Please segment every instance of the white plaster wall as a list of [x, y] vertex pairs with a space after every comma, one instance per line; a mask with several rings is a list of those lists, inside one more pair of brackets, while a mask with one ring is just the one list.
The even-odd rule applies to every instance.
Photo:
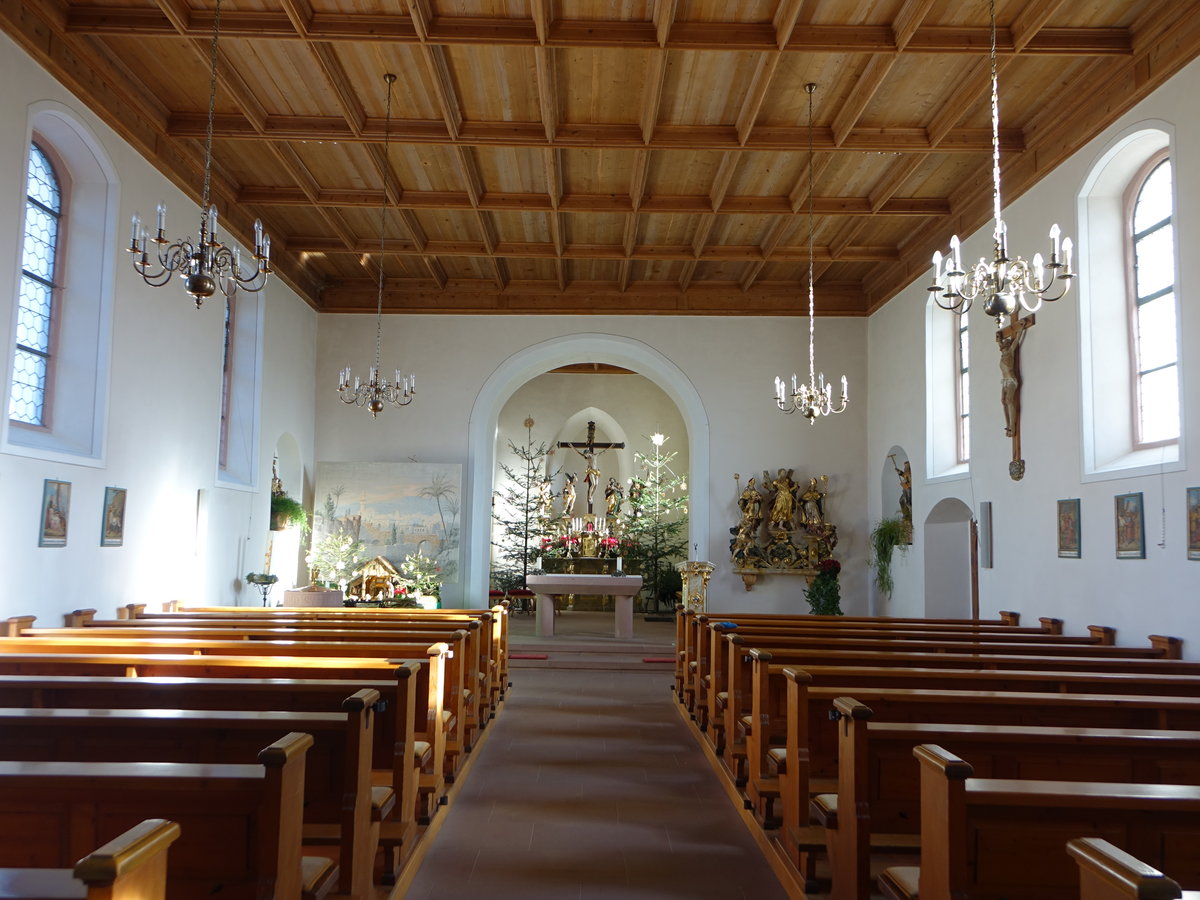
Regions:
[[[52, 100], [73, 110], [99, 140], [117, 172], [120, 188], [117, 238], [106, 451], [100, 465], [78, 465], [0, 454], [0, 544], [7, 587], [0, 597], [0, 616], [35, 613], [47, 624], [55, 624], [63, 611], [91, 606], [110, 616], [117, 604], [175, 599], [229, 603], [238, 599], [237, 580], [252, 568], [259, 571], [266, 543], [271, 451], [280, 432], [292, 432], [311, 466], [313, 439], [313, 366], [316, 314], [276, 279], [266, 291], [261, 437], [257, 491], [216, 488], [223, 325], [221, 303], [211, 300], [199, 312], [177, 284], [155, 289], [143, 285], [122, 250], [132, 213], [150, 214], [161, 199], [168, 204], [168, 225], [173, 235], [196, 225], [195, 206], [6, 37], [0, 37], [0, 118], [11, 126], [0, 132], [0, 166], [8, 174], [0, 193], [0, 286], [0, 317], [6, 337], [5, 366], [11, 357], [14, 292], [20, 250], [19, 211], [22, 207], [28, 107], [38, 101]], [[72, 482], [68, 545], [64, 549], [36, 547], [43, 480], [47, 477]], [[129, 489], [124, 546], [100, 548], [101, 509], [106, 485]], [[205, 526], [198, 534], [196, 508], [200, 489], [206, 498]]]
[[[1079, 235], [1075, 200], [1091, 166], [1118, 133], [1145, 119], [1164, 119], [1175, 128], [1177, 231], [1180, 253], [1181, 338], [1185, 430], [1183, 470], [1084, 482], [1082, 475], [1078, 292], [1042, 310], [1023, 346], [1022, 435], [1027, 474], [1017, 483], [1006, 475], [1011, 443], [1005, 436], [999, 398], [998, 352], [991, 337], [994, 327], [978, 308], [972, 311], [972, 460], [969, 478], [931, 482], [925, 475], [924, 396], [920, 372], [897, 378], [924, 357], [925, 273], [871, 318], [868, 334], [871, 361], [868, 459], [876, 466], [894, 443], [904, 446], [913, 456], [915, 544], [897, 571], [895, 597], [879, 611], [919, 615], [923, 590], [921, 524], [940, 499], [956, 496], [977, 512], [979, 501], [992, 500], [995, 568], [980, 570], [981, 614], [994, 615], [999, 609], [1019, 609], [1028, 623], [1046, 615], [1062, 617], [1069, 633], [1084, 633], [1088, 623], [1116, 626], [1120, 643], [1141, 644], [1149, 633], [1167, 633], [1185, 638], [1185, 655], [1200, 659], [1200, 606], [1194, 602], [1200, 583], [1200, 563], [1186, 561], [1185, 489], [1200, 483], [1196, 465], [1200, 426], [1196, 412], [1200, 389], [1200, 315], [1195, 314], [1195, 285], [1200, 284], [1200, 259], [1193, 251], [1200, 229], [1200, 122], [1194, 114], [1200, 83], [1200, 63], [1193, 63], [1005, 210], [1011, 250], [1028, 257], [1045, 247], [1048, 228], [1056, 220], [1066, 234]], [[1145, 492], [1147, 559], [1117, 561], [1114, 549], [1113, 496], [1130, 491]], [[1058, 559], [1056, 551], [1056, 499], [1082, 499], [1082, 559]], [[964, 260], [990, 254], [989, 225], [964, 241]], [[878, 517], [879, 491], [873, 485], [869, 502], [872, 521]]]
[[[373, 351], [374, 324], [370, 317], [332, 315], [320, 317], [317, 362], [318, 460], [440, 461], [464, 464], [464, 493], [489, 492], [491, 486], [472, 483], [468, 425], [480, 388], [507, 359], [540, 343], [583, 333], [633, 338], [677, 367], [700, 398], [708, 425], [709, 476], [703, 483], [689, 477], [693, 519], [708, 520], [704, 533], [693, 537], [701, 556], [718, 564], [710, 588], [710, 607], [718, 610], [807, 611], [797, 578], [765, 577], [748, 593], [729, 568], [728, 528], [738, 520], [733, 473], [752, 474], [765, 468], [794, 467], [799, 475], [826, 474], [831, 478], [827, 514], [843, 535], [837, 554], [843, 562], [843, 605], [849, 611], [866, 611], [864, 456], [867, 404], [860, 388], [866, 380], [864, 319], [819, 319], [817, 329], [817, 361], [829, 377], [848, 376], [852, 403], [846, 413], [812, 425], [777, 411], [772, 398], [774, 376], [789, 374], [807, 361], [805, 318], [749, 318], [590, 316], [503, 317], [389, 316], [384, 321], [383, 367], [416, 372], [420, 392], [411, 407], [384, 411], [374, 423], [365, 411], [340, 403], [334, 390], [338, 369], [348, 364], [363, 367]], [[464, 524], [466, 566], [487, 564], [487, 525], [468, 516]], [[483, 597], [465, 596], [464, 602], [478, 605]]]

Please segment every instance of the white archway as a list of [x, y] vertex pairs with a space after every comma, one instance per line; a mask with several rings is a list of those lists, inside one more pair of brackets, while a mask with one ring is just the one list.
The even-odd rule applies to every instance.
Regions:
[[925, 615], [929, 618], [970, 618], [972, 614], [972, 575], [971, 522], [973, 517], [971, 508], [957, 498], [945, 498], [937, 503], [930, 511], [924, 522], [925, 597]]
[[464, 557], [465, 606], [482, 605], [488, 593], [489, 547], [492, 476], [495, 464], [495, 440], [499, 412], [512, 394], [529, 380], [552, 369], [569, 364], [587, 362], [615, 365], [635, 371], [657, 384], [677, 406], [687, 427], [690, 455], [689, 545], [698, 548], [698, 558], [707, 558], [709, 503], [708, 495], [710, 459], [709, 422], [698, 391], [675, 363], [647, 344], [631, 338], [597, 333], [586, 333], [551, 339], [522, 349], [503, 361], [481, 387], [472, 409], [468, 434], [468, 455], [471, 527], [465, 536]]

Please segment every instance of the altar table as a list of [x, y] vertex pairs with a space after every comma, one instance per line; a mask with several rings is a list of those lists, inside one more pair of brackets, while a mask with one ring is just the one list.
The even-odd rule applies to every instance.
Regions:
[[632, 613], [633, 597], [642, 587], [644, 581], [640, 575], [625, 575], [617, 576], [597, 574], [566, 574], [527, 576], [526, 585], [537, 594], [536, 634], [540, 637], [552, 637], [554, 633], [554, 606], [556, 597], [567, 594], [614, 596], [615, 614], [614, 634], [616, 638], [630, 639], [633, 635]]

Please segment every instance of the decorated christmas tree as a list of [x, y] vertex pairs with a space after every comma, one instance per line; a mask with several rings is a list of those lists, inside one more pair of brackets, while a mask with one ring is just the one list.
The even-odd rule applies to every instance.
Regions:
[[649, 601], [656, 609], [673, 609], [675, 592], [681, 588], [681, 578], [674, 565], [687, 559], [687, 509], [686, 478], [675, 473], [669, 465], [677, 453], [663, 451], [663, 445], [669, 438], [657, 433], [650, 437], [652, 448], [649, 453], [635, 452], [635, 460], [643, 473], [632, 480], [627, 498], [629, 515], [624, 524], [625, 556], [640, 569], [644, 582], [644, 591]]
[[494, 551], [491, 582], [499, 588], [525, 587], [528, 574], [535, 566], [541, 551], [542, 538], [549, 534], [551, 474], [544, 470], [550, 450], [545, 442], [535, 444], [532, 437], [533, 418], [527, 418], [523, 423], [527, 430], [527, 441], [520, 446], [509, 440], [509, 448], [515, 460], [512, 464], [501, 462], [502, 480], [493, 497], [493, 519], [499, 527], [499, 534], [493, 542]]

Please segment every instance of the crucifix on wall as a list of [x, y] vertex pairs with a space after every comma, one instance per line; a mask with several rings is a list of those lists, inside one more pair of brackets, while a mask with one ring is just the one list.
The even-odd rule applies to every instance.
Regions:
[[590, 420], [587, 424], [587, 436], [586, 441], [580, 442], [559, 441], [557, 446], [563, 448], [571, 448], [585, 460], [585, 472], [584, 481], [586, 485], [587, 513], [594, 514], [593, 500], [600, 473], [595, 464], [595, 458], [598, 451], [602, 453], [610, 448], [623, 449], [626, 445], [622, 442], [595, 442], [595, 435], [596, 423]]
[[1000, 350], [1001, 398], [1005, 424], [1005, 433], [1012, 439], [1012, 458], [1009, 464], [1010, 478], [1015, 481], [1022, 480], [1025, 469], [1025, 461], [1021, 458], [1020, 401], [1022, 381], [1020, 370], [1020, 347], [1027, 329], [1035, 325], [1035, 316], [1031, 314], [1022, 318], [1014, 316], [1007, 327], [996, 330], [996, 340]]

